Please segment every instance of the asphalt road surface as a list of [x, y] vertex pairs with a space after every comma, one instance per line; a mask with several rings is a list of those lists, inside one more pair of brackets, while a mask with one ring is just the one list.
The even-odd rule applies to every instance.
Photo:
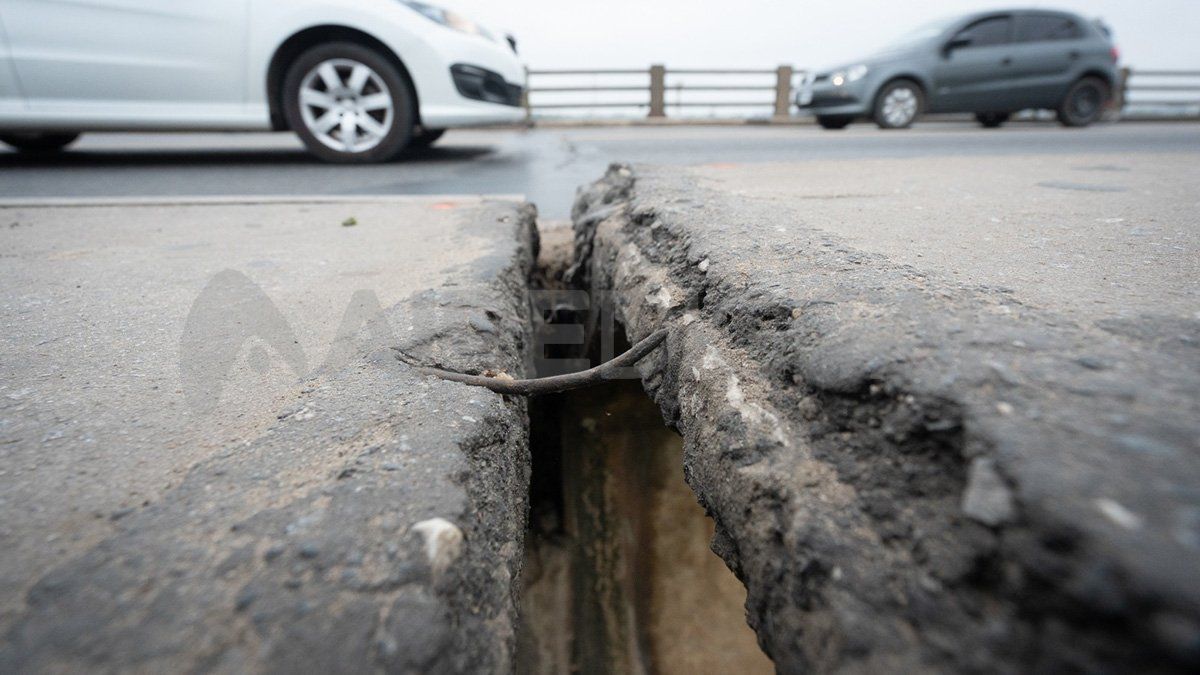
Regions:
[[[393, 357], [396, 346], [424, 361], [452, 359], [447, 367], [475, 371], [484, 363], [519, 373], [526, 305], [518, 299], [530, 266], [532, 214], [515, 202], [461, 198], [336, 199], [303, 201], [217, 200], [172, 205], [0, 206], [0, 484], [0, 672], [191, 671], [218, 655], [216, 670], [309, 672], [489, 672], [503, 669], [491, 659], [514, 629], [513, 593], [505, 581], [516, 577], [519, 553], [500, 561], [491, 551], [519, 551], [528, 488], [517, 477], [528, 471], [525, 407], [491, 392], [424, 378]], [[482, 582], [444, 581], [452, 593], [434, 594], [442, 559], [469, 570], [477, 546], [485, 570], [466, 572]], [[237, 617], [253, 615], [255, 649], [242, 650], [247, 628]], [[512, 458], [484, 469], [467, 448], [486, 448], [479, 456]], [[393, 647], [376, 647], [375, 624]], [[384, 627], [389, 612], [404, 626]]]
[[567, 218], [576, 187], [594, 180], [611, 161], [691, 165], [777, 161], [1094, 153], [1112, 155], [1194, 151], [1200, 147], [1200, 125], [1187, 123], [1125, 123], [1072, 131], [1044, 123], [1014, 124], [994, 132], [959, 123], [928, 123], [910, 131], [884, 132], [865, 124], [835, 134], [807, 126], [665, 127], [511, 130], [469, 130], [450, 132], [436, 148], [408, 155], [404, 160], [382, 166], [350, 167], [324, 165], [307, 155], [291, 134], [90, 134], [61, 157], [33, 160], [0, 149], [0, 198], [232, 195], [367, 195], [522, 194], [537, 205], [545, 219]]
[[813, 228], [842, 238], [846, 244], [927, 273], [940, 273], [957, 283], [1003, 290], [1027, 305], [1050, 309], [1083, 323], [1129, 319], [1169, 334], [1161, 319], [1200, 321], [1200, 234], [1195, 215], [1200, 204], [1200, 150], [1187, 153], [1029, 155], [987, 158], [889, 159], [757, 163], [753, 165], [707, 165], [683, 171], [716, 193], [751, 200], [775, 212], [782, 238], [796, 237], [796, 229]]

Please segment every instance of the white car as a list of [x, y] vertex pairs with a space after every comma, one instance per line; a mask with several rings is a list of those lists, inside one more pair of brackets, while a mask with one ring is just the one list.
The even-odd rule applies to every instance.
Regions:
[[406, 147], [431, 145], [447, 128], [520, 121], [524, 74], [513, 38], [497, 36], [458, 14], [423, 2], [406, 0], [0, 0], [0, 141], [29, 152], [52, 152], [65, 147], [83, 132], [101, 130], [294, 130], [314, 155], [331, 162], [359, 163], [389, 161]]

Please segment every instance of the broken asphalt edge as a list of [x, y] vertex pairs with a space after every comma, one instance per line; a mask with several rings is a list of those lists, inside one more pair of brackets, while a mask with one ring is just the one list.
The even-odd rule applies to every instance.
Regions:
[[319, 372], [301, 384], [295, 402], [264, 435], [197, 464], [164, 498], [118, 520], [114, 534], [84, 553], [45, 571], [27, 590], [24, 610], [7, 622], [0, 644], [0, 672], [254, 671], [295, 672], [504, 672], [510, 668], [517, 622], [516, 585], [520, 575], [529, 483], [528, 419], [525, 401], [420, 376], [396, 358], [393, 347], [464, 371], [487, 366], [525, 374], [530, 334], [526, 286], [537, 254], [536, 212], [528, 205], [486, 201], [461, 226], [463, 236], [497, 240], [495, 252], [457, 270], [454, 283], [422, 292], [384, 311], [393, 325], [415, 324], [400, 346], [367, 328], [358, 336], [350, 366]]
[[[1025, 671], [1030, 668], [1098, 670], [1195, 667], [1200, 661], [1200, 509], [1197, 503], [1200, 371], [1196, 322], [1158, 322], [1151, 331], [1136, 319], [1104, 321], [1089, 327], [1022, 303], [1005, 289], [963, 286], [862, 251], [803, 223], [783, 222], [770, 204], [708, 190], [678, 170], [613, 165], [603, 179], [580, 190], [574, 210], [576, 261], [568, 276], [576, 286], [612, 293], [631, 343], [662, 327], [671, 330], [666, 347], [643, 362], [644, 386], [685, 441], [685, 477], [717, 525], [713, 547], [748, 588], [747, 613], [764, 649], [782, 672], [844, 669]], [[786, 225], [793, 242], [783, 248], [756, 243], [754, 232]]]

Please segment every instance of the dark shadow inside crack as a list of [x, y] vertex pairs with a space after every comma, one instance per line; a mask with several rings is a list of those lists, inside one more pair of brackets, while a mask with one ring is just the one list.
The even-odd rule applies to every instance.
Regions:
[[[683, 440], [664, 425], [659, 410], [636, 380], [620, 380], [587, 389], [531, 400], [531, 510], [521, 591], [521, 625], [518, 637], [517, 670], [523, 673], [662, 673], [773, 672], [771, 661], [763, 654], [746, 620], [744, 587], [710, 548], [714, 527], [683, 478]], [[617, 335], [618, 351], [628, 346], [623, 335]]]

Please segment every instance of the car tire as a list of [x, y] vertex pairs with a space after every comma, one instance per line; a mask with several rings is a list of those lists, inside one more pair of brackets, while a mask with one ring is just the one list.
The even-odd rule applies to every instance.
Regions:
[[817, 122], [823, 129], [830, 130], [840, 130], [844, 129], [854, 121], [854, 116], [847, 116], [839, 115], [837, 116], [817, 116]]
[[881, 89], [876, 97], [872, 118], [881, 129], [904, 129], [909, 127], [917, 120], [924, 108], [924, 94], [920, 86], [912, 80], [901, 79], [890, 82]]
[[79, 138], [81, 134], [72, 132], [12, 132], [0, 134], [0, 141], [23, 153], [34, 154], [51, 154], [61, 151]]
[[1111, 90], [1107, 83], [1098, 78], [1090, 77], [1085, 77], [1076, 82], [1068, 91], [1057, 111], [1058, 119], [1063, 126], [1070, 127], [1085, 127], [1100, 119], [1110, 98]]
[[1010, 113], [986, 112], [984, 113], [977, 113], [975, 116], [979, 124], [985, 128], [993, 129], [1000, 127], [1010, 119]]
[[282, 105], [286, 120], [312, 154], [327, 162], [347, 164], [379, 163], [393, 160], [412, 140], [415, 122], [415, 97], [406, 79], [391, 61], [373, 49], [352, 42], [334, 42], [311, 48], [300, 55], [289, 67], [282, 88]]
[[410, 142], [409, 148], [416, 149], [425, 149], [430, 147], [440, 139], [445, 133], [446, 129], [422, 129], [420, 132], [415, 134]]

